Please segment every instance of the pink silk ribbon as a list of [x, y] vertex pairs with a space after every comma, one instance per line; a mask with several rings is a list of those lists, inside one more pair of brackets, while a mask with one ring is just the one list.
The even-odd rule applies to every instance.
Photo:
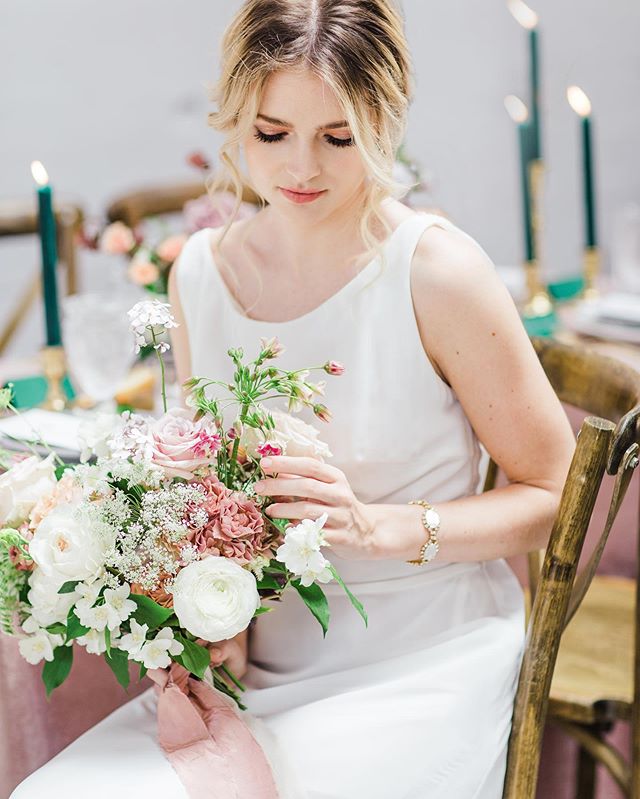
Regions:
[[159, 744], [192, 799], [280, 799], [269, 761], [249, 728], [225, 698], [209, 684], [191, 677], [190, 673], [179, 664], [173, 662], [169, 669], [153, 669], [147, 673], [156, 684]]

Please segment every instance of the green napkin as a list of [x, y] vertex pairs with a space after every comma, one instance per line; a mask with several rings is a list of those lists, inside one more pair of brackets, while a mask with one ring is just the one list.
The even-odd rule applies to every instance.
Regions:
[[[38, 375], [9, 381], [8, 382], [12, 383], [13, 391], [13, 403], [16, 408], [29, 408], [38, 406], [46, 399], [47, 383], [43, 376]], [[65, 376], [62, 383], [66, 396], [70, 399], [75, 398], [75, 393], [68, 376]]]

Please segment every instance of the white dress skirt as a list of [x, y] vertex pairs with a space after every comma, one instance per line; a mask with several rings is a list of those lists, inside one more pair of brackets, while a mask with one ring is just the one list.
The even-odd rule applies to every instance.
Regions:
[[[419, 568], [400, 561], [347, 561], [334, 556], [329, 548], [325, 552], [368, 613], [368, 629], [338, 584], [324, 585], [332, 615], [326, 637], [295, 591], [288, 590], [273, 612], [260, 615], [251, 633], [246, 716], [272, 764], [283, 799], [501, 799], [513, 705], [525, 636], [524, 603], [521, 587], [505, 560], [451, 563], [439, 559]], [[240, 312], [216, 269], [208, 229], [190, 236], [176, 265], [180, 298], [187, 322], [193, 374], [228, 381], [232, 374], [227, 349], [240, 346], [252, 359], [262, 337], [278, 336], [285, 351], [275, 364], [281, 369], [299, 369], [333, 359], [346, 365], [344, 376], [327, 378], [326, 399], [334, 418], [320, 429], [334, 456], [329, 462], [344, 472], [357, 498], [366, 503], [402, 504], [423, 497], [435, 505], [481, 491], [481, 446], [453, 390], [437, 376], [422, 347], [413, 310], [409, 279], [412, 256], [421, 234], [431, 225], [455, 228], [446, 218], [414, 212], [394, 230], [384, 247], [384, 264], [376, 257], [341, 290], [311, 312], [283, 323], [250, 320]], [[114, 712], [20, 784], [10, 799], [140, 799], [186, 799], [185, 790], [157, 743], [153, 688]], [[211, 799], [252, 799], [233, 795]]]

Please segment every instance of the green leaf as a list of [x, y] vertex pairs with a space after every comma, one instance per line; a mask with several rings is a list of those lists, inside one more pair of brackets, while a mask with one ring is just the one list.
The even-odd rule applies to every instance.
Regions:
[[303, 600], [312, 613], [319, 622], [323, 630], [323, 637], [325, 637], [328, 629], [330, 614], [328, 602], [324, 593], [317, 583], [313, 583], [309, 586], [303, 586], [299, 579], [291, 580], [291, 584], [300, 595]]
[[280, 590], [281, 586], [274, 576], [269, 575], [265, 575], [262, 579], [257, 582], [257, 589], [271, 589]]
[[59, 594], [72, 593], [75, 589], [77, 585], [82, 581], [76, 580], [74, 581], [67, 581], [58, 589], [57, 593]]
[[66, 635], [66, 626], [62, 623], [58, 622], [50, 625], [45, 628], [49, 633], [55, 634], [59, 634]]
[[202, 679], [206, 670], [210, 663], [210, 654], [207, 648], [192, 641], [180, 635], [174, 635], [176, 640], [183, 644], [184, 648], [183, 652], [174, 658], [190, 672]]
[[105, 660], [115, 675], [120, 685], [126, 690], [130, 684], [129, 667], [129, 662], [127, 653], [119, 649], [113, 649], [110, 654], [105, 654]]
[[138, 607], [132, 616], [140, 624], [147, 624], [150, 631], [154, 630], [161, 626], [172, 616], [174, 612], [172, 608], [164, 608], [149, 597], [141, 594], [131, 594], [128, 598], [135, 602]]
[[90, 631], [90, 628], [82, 625], [75, 613], [75, 608], [70, 608], [67, 619], [67, 634], [66, 641], [72, 640], [86, 634]]
[[59, 481], [62, 477], [65, 471], [72, 468], [72, 466], [67, 464], [62, 464], [55, 468], [54, 472], [56, 481]]
[[139, 680], [142, 680], [147, 673], [147, 669], [142, 662], [141, 664], [140, 662], [139, 676]]
[[70, 672], [73, 660], [73, 647], [61, 646], [54, 649], [54, 659], [45, 663], [42, 673], [42, 678], [45, 685], [47, 697], [49, 697], [52, 691], [64, 682]]
[[105, 627], [104, 633], [105, 637], [106, 650], [106, 655], [109, 656], [111, 655], [111, 633], [108, 627]]
[[342, 579], [336, 570], [334, 565], [332, 563], [329, 568], [336, 581], [343, 587], [351, 602], [363, 619], [367, 628], [368, 626], [368, 616], [362, 604], [352, 593]]

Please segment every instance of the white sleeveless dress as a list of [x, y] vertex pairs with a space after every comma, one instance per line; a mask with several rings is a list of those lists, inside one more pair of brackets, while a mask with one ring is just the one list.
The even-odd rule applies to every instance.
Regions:
[[[505, 560], [451, 563], [438, 560], [419, 568], [398, 560], [350, 561], [323, 550], [368, 611], [368, 629], [337, 584], [324, 585], [332, 614], [327, 637], [293, 590], [286, 592], [274, 612], [261, 616], [252, 630], [245, 702], [256, 734], [273, 764], [284, 799], [501, 799], [513, 702], [524, 641], [524, 605], [521, 587]], [[415, 213], [398, 225], [385, 244], [386, 264], [383, 270], [377, 257], [331, 298], [301, 317], [283, 322], [264, 322], [244, 317], [222, 280], [212, 257], [210, 228], [191, 235], [178, 262], [178, 289], [187, 322], [193, 374], [227, 380], [232, 375], [227, 349], [242, 346], [247, 357], [256, 355], [260, 337], [277, 335], [286, 350], [278, 360], [279, 368], [300, 368], [334, 359], [346, 364], [345, 375], [327, 379], [326, 402], [334, 416], [330, 424], [319, 423], [306, 408], [300, 417], [316, 425], [335, 456], [328, 461], [345, 473], [356, 496], [365, 503], [403, 503], [422, 497], [435, 504], [481, 491], [481, 447], [454, 393], [435, 373], [420, 341], [410, 293], [410, 261], [421, 234], [431, 225], [458, 229], [440, 216]], [[82, 797], [90, 784], [91, 796], [184, 799], [186, 793], [155, 741], [154, 694], [152, 689], [118, 709], [23, 782], [11, 798]]]

